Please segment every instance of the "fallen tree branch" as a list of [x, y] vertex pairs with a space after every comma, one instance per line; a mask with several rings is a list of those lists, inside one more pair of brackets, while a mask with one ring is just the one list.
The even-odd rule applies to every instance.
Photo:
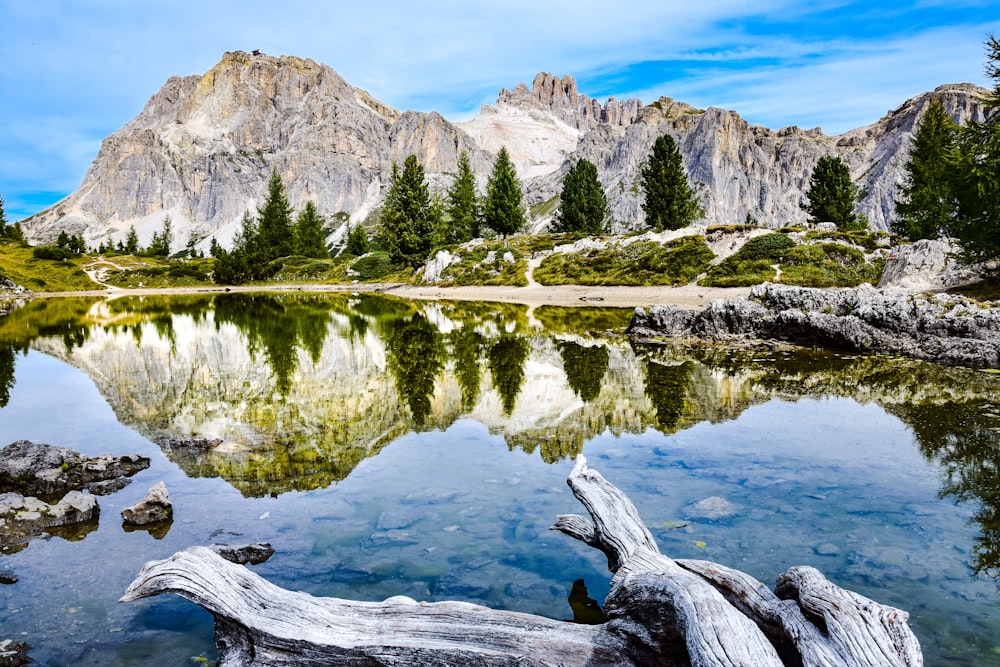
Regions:
[[569, 486], [591, 516], [561, 515], [553, 527], [606, 553], [614, 578], [605, 604], [606, 622], [599, 625], [581, 625], [459, 602], [419, 603], [403, 596], [376, 603], [316, 597], [279, 588], [242, 566], [227, 562], [210, 549], [194, 546], [163, 561], [147, 562], [122, 598], [122, 602], [174, 592], [211, 612], [215, 616], [220, 665], [594, 665], [675, 665], [767, 667], [773, 665], [837, 666], [892, 665], [915, 667], [923, 664], [919, 644], [906, 625], [907, 614], [831, 584], [813, 567], [792, 568], [780, 576], [775, 594], [747, 574], [707, 561], [675, 561], [662, 554], [627, 496], [588, 466], [581, 455], [568, 478]]

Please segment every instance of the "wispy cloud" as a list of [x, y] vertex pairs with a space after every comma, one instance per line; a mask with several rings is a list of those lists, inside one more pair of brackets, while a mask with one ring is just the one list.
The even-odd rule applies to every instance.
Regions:
[[347, 80], [397, 108], [438, 111], [452, 119], [468, 118], [484, 103], [492, 102], [498, 89], [531, 80], [537, 71], [576, 75], [582, 91], [595, 96], [638, 96], [648, 102], [664, 94], [701, 106], [724, 106], [765, 125], [818, 125], [835, 132], [869, 122], [915, 93], [958, 80], [982, 82], [982, 40], [989, 31], [1000, 32], [1000, 14], [993, 3], [974, 0], [853, 2], [842, 0], [801, 3], [784, 0], [646, 3], [612, 8], [596, 0], [441, 2], [330, 3], [323, 0], [286, 0], [280, 4], [232, 0], [135, 3], [131, 0], [0, 0], [5, 39], [0, 40], [0, 84], [5, 100], [0, 110], [0, 186], [10, 218], [24, 217], [49, 203], [53, 193], [68, 193], [80, 182], [102, 139], [138, 113], [148, 98], [172, 75], [203, 74], [228, 50], [252, 50], [309, 57], [332, 66]]

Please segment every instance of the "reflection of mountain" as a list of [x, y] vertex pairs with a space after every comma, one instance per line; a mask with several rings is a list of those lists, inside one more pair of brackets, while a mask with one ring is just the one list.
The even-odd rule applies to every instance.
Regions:
[[[172, 301], [99, 302], [84, 308], [86, 327], [70, 320], [60, 331], [84, 332], [67, 344], [59, 334], [35, 339], [34, 347], [67, 360], [90, 374], [121, 420], [152, 437], [222, 439], [221, 445], [207, 451], [171, 448], [167, 454], [192, 475], [221, 476], [249, 496], [325, 486], [345, 477], [359, 462], [410, 429], [446, 428], [462, 416], [475, 419], [516, 446], [552, 462], [579, 453], [585, 441], [601, 433], [641, 432], [651, 427], [668, 433], [704, 421], [732, 420], [748, 406], [773, 398], [837, 395], [894, 406], [957, 403], [997, 395], [995, 376], [916, 362], [802, 353], [771, 353], [643, 347], [528, 329], [524, 308], [509, 305], [416, 303], [380, 297], [227, 295]], [[561, 313], [561, 333], [572, 314]]]

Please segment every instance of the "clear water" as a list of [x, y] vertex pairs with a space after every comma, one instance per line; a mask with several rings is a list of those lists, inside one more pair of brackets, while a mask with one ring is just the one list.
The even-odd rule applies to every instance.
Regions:
[[[117, 600], [143, 564], [195, 544], [269, 541], [277, 553], [254, 571], [282, 586], [321, 595], [373, 600], [401, 594], [424, 600], [457, 599], [571, 620], [567, 599], [574, 580], [581, 578], [598, 601], [607, 593], [609, 577], [602, 554], [549, 529], [557, 514], [582, 511], [564, 483], [577, 452], [630, 495], [667, 555], [716, 560], [769, 582], [790, 565], [813, 564], [839, 585], [909, 611], [929, 665], [1000, 664], [1000, 596], [994, 576], [1000, 563], [996, 489], [1000, 487], [1000, 396], [998, 376], [907, 361], [830, 355], [647, 348], [591, 332], [620, 328], [627, 313], [558, 310], [534, 312], [512, 306], [412, 303], [376, 298], [286, 296], [100, 302], [63, 300], [25, 307], [0, 321], [0, 369], [13, 367], [13, 376], [0, 375], [0, 445], [24, 438], [75, 448], [87, 454], [139, 452], [153, 461], [124, 491], [100, 498], [101, 520], [75, 536], [39, 538], [0, 560], [20, 581], [0, 588], [0, 636], [27, 640], [39, 665], [179, 665], [214, 656], [211, 617], [193, 604], [169, 596], [119, 605]], [[165, 481], [175, 506], [175, 520], [165, 535], [123, 531], [119, 513], [159, 480]], [[164, 452], [153, 440], [166, 436], [223, 438], [224, 444], [206, 455]], [[724, 516], [706, 515], [696, 503], [716, 496], [730, 503]]]

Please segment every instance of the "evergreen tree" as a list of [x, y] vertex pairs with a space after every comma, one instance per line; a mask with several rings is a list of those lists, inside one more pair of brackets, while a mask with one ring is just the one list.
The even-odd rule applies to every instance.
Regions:
[[957, 241], [964, 261], [974, 263], [1000, 259], [1000, 40], [991, 34], [986, 41], [987, 57], [986, 72], [996, 83], [990, 95], [986, 98], [987, 116], [983, 122], [973, 122], [957, 133], [955, 150], [953, 151], [951, 192], [955, 202], [955, 216], [948, 226], [948, 234]]
[[487, 184], [486, 200], [483, 206], [483, 222], [497, 234], [503, 237], [520, 231], [525, 226], [525, 215], [522, 199], [521, 186], [506, 148], [502, 147], [499, 152], [492, 172]]
[[664, 134], [655, 141], [650, 155], [640, 173], [641, 182], [645, 195], [642, 207], [646, 215], [646, 223], [658, 231], [684, 228], [705, 214], [698, 200], [696, 191], [690, 186], [679, 150], [672, 136]]
[[326, 241], [323, 229], [325, 222], [323, 218], [317, 213], [316, 208], [312, 201], [307, 201], [304, 208], [297, 217], [294, 232], [295, 254], [307, 257], [329, 259], [329, 253], [326, 246]]
[[896, 200], [896, 216], [891, 225], [893, 231], [912, 241], [937, 238], [949, 224], [954, 214], [954, 202], [950, 186], [953, 179], [953, 169], [949, 159], [954, 146], [957, 126], [947, 114], [939, 99], [932, 100], [918, 126], [905, 168], [907, 173], [900, 198]]
[[24, 243], [27, 242], [19, 221], [14, 223], [14, 224], [7, 227], [7, 237], [10, 242]]
[[234, 237], [233, 248], [228, 251], [216, 243], [216, 248], [213, 279], [217, 284], [240, 284], [263, 277], [266, 260], [260, 249], [260, 241], [257, 223], [249, 211], [245, 211], [241, 224], [241, 228]]
[[69, 234], [65, 230], [61, 230], [57, 238], [56, 247], [68, 249], [71, 241]]
[[172, 222], [170, 216], [166, 215], [163, 221], [161, 230], [158, 232], [154, 232], [150, 245], [146, 250], [146, 254], [157, 257], [167, 257], [170, 253], [170, 247], [173, 240]]
[[439, 331], [422, 314], [406, 319], [391, 319], [382, 323], [386, 330], [385, 335], [386, 359], [387, 365], [395, 380], [395, 385], [400, 398], [405, 400], [416, 424], [422, 426], [430, 414], [431, 402], [437, 377], [444, 365], [444, 349]]
[[445, 243], [460, 243], [480, 236], [481, 215], [479, 201], [476, 191], [476, 183], [467, 154], [464, 150], [459, 154], [457, 173], [453, 182], [447, 193], [447, 204], [446, 211], [449, 221], [447, 232], [441, 240]]
[[275, 167], [268, 182], [267, 195], [263, 205], [258, 210], [257, 226], [259, 238], [259, 250], [266, 257], [267, 261], [291, 255], [293, 251], [293, 223], [292, 218], [293, 210], [287, 199], [282, 180]]
[[433, 245], [434, 233], [438, 226], [440, 212], [433, 204], [424, 175], [424, 170], [414, 155], [409, 155], [405, 160], [402, 173], [394, 163], [382, 214], [379, 232], [379, 246], [389, 254], [393, 264], [406, 264], [416, 267], [425, 261]]
[[663, 429], [674, 430], [687, 405], [686, 395], [695, 366], [693, 362], [689, 361], [674, 365], [663, 364], [647, 359], [645, 363], [645, 393], [655, 409], [659, 426]]
[[0, 242], [9, 238], [9, 230], [6, 216], [4, 208], [4, 201], [2, 195], [0, 195]]
[[600, 394], [601, 387], [608, 368], [609, 352], [607, 348], [602, 345], [586, 346], [570, 341], [562, 341], [557, 343], [569, 387], [585, 402], [590, 402]]
[[561, 195], [561, 203], [553, 227], [554, 232], [581, 232], [589, 234], [598, 234], [607, 231], [606, 221], [608, 216], [607, 199], [598, 177], [596, 166], [586, 159], [581, 159], [571, 167], [565, 178]]
[[860, 230], [866, 227], [863, 221], [854, 211], [858, 190], [851, 180], [848, 166], [837, 156], [824, 156], [819, 159], [810, 179], [810, 187], [806, 194], [807, 202], [801, 206], [809, 215], [810, 223], [832, 222], [841, 230]]
[[362, 225], [358, 224], [350, 227], [348, 231], [345, 250], [349, 254], [356, 256], [361, 256], [369, 252], [370, 247], [366, 231]]
[[137, 233], [133, 224], [130, 227], [125, 240], [124, 251], [129, 254], [135, 254], [139, 252], [139, 243]]

